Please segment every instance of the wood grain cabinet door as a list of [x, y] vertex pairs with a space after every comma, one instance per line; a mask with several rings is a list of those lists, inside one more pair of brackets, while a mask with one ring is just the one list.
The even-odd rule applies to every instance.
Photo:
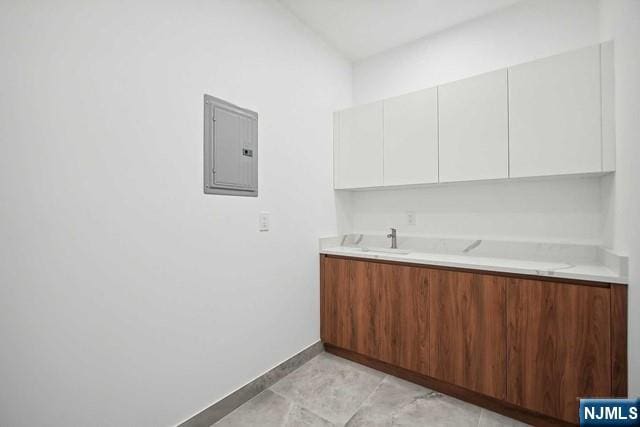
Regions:
[[323, 257], [321, 293], [321, 337], [324, 342], [420, 373], [428, 374], [428, 355], [426, 347], [428, 342], [428, 299], [427, 274], [425, 269], [387, 264]]
[[508, 382], [507, 389], [508, 401], [535, 411], [572, 422], [578, 422], [578, 397], [610, 396], [611, 390], [610, 303], [610, 292], [608, 288], [518, 279], [510, 279], [507, 292], [508, 307], [507, 311], [508, 331]]
[[374, 279], [369, 284], [370, 291], [369, 296], [368, 309], [371, 313], [368, 355], [382, 361], [423, 374], [428, 374], [428, 293], [427, 270], [422, 268], [384, 264], [369, 264], [374, 271], [372, 275]]
[[429, 270], [429, 294], [430, 376], [500, 399], [506, 398], [506, 279], [502, 277], [440, 270]]
[[350, 267], [351, 261], [347, 260], [322, 256], [320, 269], [321, 273], [321, 294], [320, 299], [321, 331], [321, 340], [327, 343], [346, 348], [350, 340], [349, 303], [348, 299], [350, 290]]

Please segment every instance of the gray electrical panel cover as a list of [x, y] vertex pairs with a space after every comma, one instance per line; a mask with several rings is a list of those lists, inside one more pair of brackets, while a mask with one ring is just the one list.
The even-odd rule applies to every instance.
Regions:
[[246, 196], [258, 196], [258, 114], [209, 95], [204, 95], [204, 194], [212, 194]]

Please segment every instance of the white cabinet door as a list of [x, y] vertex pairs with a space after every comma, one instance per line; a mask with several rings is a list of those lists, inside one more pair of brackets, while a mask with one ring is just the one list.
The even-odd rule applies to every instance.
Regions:
[[384, 185], [393, 185], [435, 183], [438, 179], [438, 142], [437, 89], [432, 88], [417, 92], [385, 100], [384, 107]]
[[338, 112], [334, 114], [334, 187], [338, 189], [357, 188], [381, 186], [383, 182], [383, 104], [382, 101], [361, 106]]
[[509, 68], [510, 177], [516, 177], [596, 172], [602, 171], [600, 72], [600, 49], [598, 45]]
[[439, 101], [439, 156], [440, 182], [462, 181], [504, 178], [508, 178], [508, 120], [507, 73], [505, 69], [440, 86], [438, 95]]

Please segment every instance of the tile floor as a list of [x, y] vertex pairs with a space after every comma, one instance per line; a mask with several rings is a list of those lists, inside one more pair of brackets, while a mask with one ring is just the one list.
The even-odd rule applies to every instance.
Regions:
[[407, 382], [372, 369], [326, 353], [322, 353], [213, 425], [219, 427], [251, 426], [272, 427], [289, 426], [293, 427], [304, 426], [462, 426], [526, 426], [522, 423], [417, 385]]

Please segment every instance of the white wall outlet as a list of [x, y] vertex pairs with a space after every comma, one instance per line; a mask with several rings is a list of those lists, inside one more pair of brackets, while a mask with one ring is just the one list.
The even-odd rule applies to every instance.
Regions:
[[259, 213], [259, 231], [263, 232], [268, 231], [269, 231], [270, 227], [270, 213], [268, 212], [263, 212], [265, 211]]
[[407, 224], [410, 225], [416, 225], [416, 214], [415, 212], [408, 211], [406, 214]]

